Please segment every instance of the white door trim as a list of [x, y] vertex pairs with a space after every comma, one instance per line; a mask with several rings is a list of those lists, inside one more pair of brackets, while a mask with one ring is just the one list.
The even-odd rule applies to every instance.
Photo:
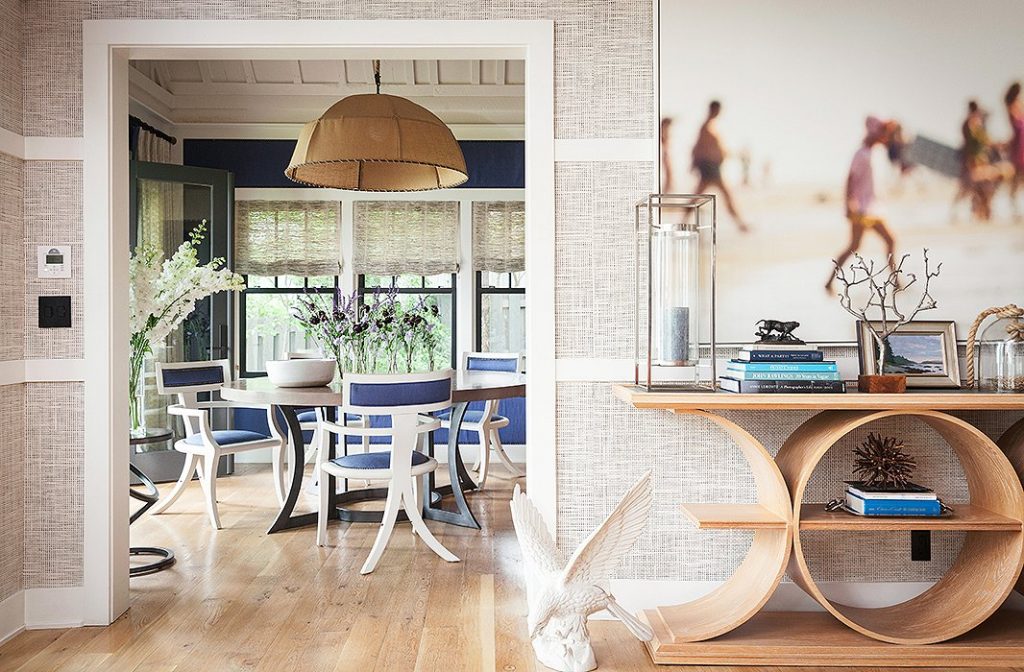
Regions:
[[555, 423], [554, 331], [554, 149], [553, 22], [548, 20], [452, 21], [266, 21], [106, 20], [84, 22], [83, 41], [85, 332], [85, 488], [84, 581], [80, 608], [85, 624], [109, 624], [128, 607], [127, 436], [127, 334], [128, 147], [128, 60], [135, 58], [214, 59], [283, 58], [410, 57], [412, 52], [429, 49], [432, 58], [521, 58], [526, 60], [526, 176], [528, 312], [527, 350], [529, 354], [527, 413], [528, 473], [530, 494], [554, 530], [556, 506], [556, 460], [550, 437]]

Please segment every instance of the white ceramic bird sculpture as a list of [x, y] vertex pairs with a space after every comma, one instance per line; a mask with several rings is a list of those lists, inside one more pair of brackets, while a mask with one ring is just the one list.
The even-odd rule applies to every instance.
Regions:
[[646, 524], [652, 505], [651, 474], [649, 470], [623, 497], [612, 513], [580, 546], [564, 568], [559, 564], [555, 544], [538, 510], [517, 485], [510, 503], [513, 522], [526, 564], [529, 634], [538, 660], [547, 667], [560, 672], [586, 672], [597, 667], [587, 625], [587, 616], [605, 608], [621, 621], [639, 640], [648, 641], [654, 636], [650, 628], [623, 608], [599, 583], [607, 581], [616, 567], [638, 539]]

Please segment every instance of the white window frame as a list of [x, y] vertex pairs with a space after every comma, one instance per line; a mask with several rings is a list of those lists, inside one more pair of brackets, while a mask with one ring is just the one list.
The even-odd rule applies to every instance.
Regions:
[[128, 65], [130, 59], [411, 58], [429, 51], [431, 58], [524, 59], [526, 63], [525, 113], [528, 311], [527, 349], [532, 365], [527, 375], [528, 395], [527, 475], [532, 497], [552, 531], [556, 529], [556, 459], [550, 443], [555, 421], [554, 293], [554, 152], [553, 22], [549, 20], [438, 21], [336, 21], [134, 20], [83, 21], [84, 340], [85, 344], [84, 583], [76, 604], [62, 605], [61, 611], [80, 614], [81, 624], [108, 625], [128, 608], [128, 456], [127, 415], [128, 323], [127, 308], [128, 172]]

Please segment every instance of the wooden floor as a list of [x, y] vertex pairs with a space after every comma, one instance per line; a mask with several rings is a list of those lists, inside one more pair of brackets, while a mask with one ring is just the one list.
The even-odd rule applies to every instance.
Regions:
[[[28, 631], [0, 646], [0, 671], [207, 672], [237, 671], [270, 672], [298, 671], [523, 672], [545, 669], [535, 663], [525, 630], [526, 605], [521, 583], [521, 558], [509, 515], [510, 480], [491, 477], [486, 490], [470, 497], [483, 531], [429, 523], [440, 539], [464, 561], [455, 565], [442, 562], [413, 537], [407, 525], [399, 527], [376, 572], [366, 578], [357, 572], [372, 544], [375, 525], [332, 523], [327, 548], [315, 547], [312, 527], [268, 536], [264, 533], [276, 510], [269, 473], [266, 469], [242, 466], [244, 472], [217, 482], [223, 530], [210, 531], [195, 482], [168, 514], [141, 519], [132, 529], [133, 544], [170, 546], [177, 552], [178, 564], [164, 573], [132, 579], [131, 609], [110, 627]], [[625, 672], [655, 670], [642, 646], [618, 623], [603, 620], [590, 625], [601, 670]], [[679, 669], [728, 671], [748, 668], [690, 668]], [[313, 510], [313, 497], [306, 494], [304, 505]]]

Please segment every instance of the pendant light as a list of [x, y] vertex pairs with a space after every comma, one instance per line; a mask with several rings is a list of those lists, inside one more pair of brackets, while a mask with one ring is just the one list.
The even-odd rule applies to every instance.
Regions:
[[380, 61], [373, 60], [376, 93], [349, 96], [337, 102], [320, 116], [303, 127], [285, 175], [293, 181], [312, 186], [376, 192], [395, 192], [439, 189], [457, 186], [469, 180], [464, 156], [450, 129], [433, 113], [405, 98], [380, 93]]

